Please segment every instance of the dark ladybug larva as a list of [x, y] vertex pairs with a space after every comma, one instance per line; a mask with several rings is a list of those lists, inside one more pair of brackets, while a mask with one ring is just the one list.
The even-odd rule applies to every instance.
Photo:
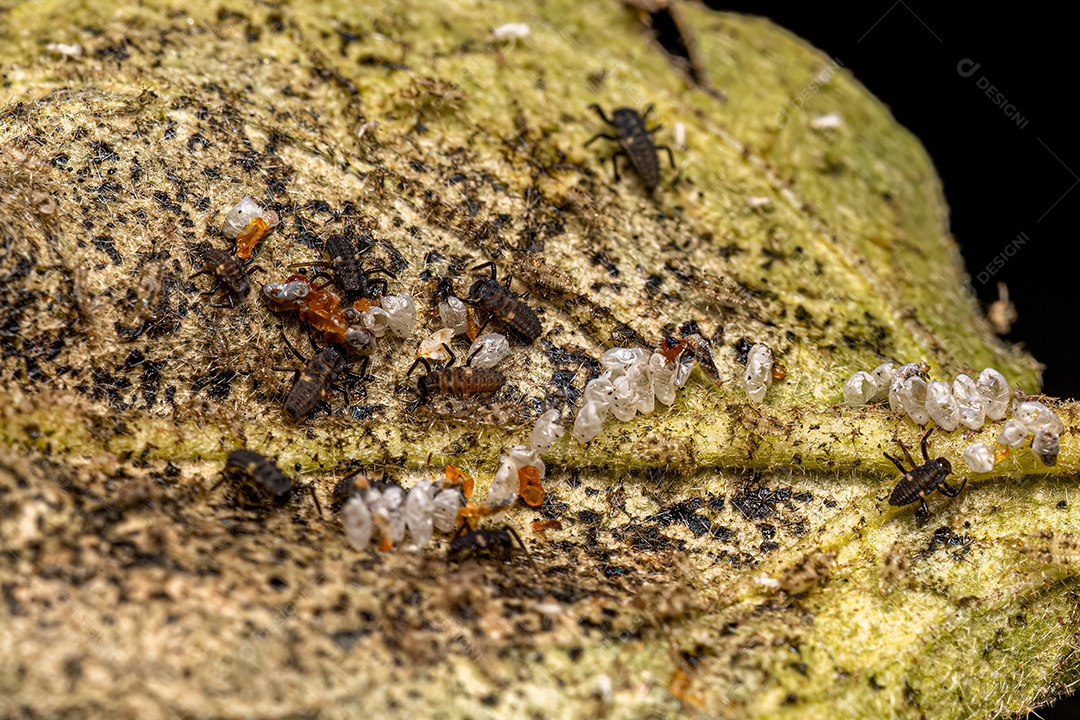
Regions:
[[189, 279], [205, 274], [213, 275], [217, 279], [217, 283], [208, 291], [201, 293], [205, 296], [213, 295], [220, 287], [226, 290], [227, 303], [210, 304], [213, 307], [234, 307], [236, 300], [243, 300], [250, 293], [250, 285], [249, 274], [257, 270], [262, 270], [261, 266], [253, 265], [246, 269], [243, 262], [230, 252], [207, 246], [202, 253], [202, 269], [192, 275]]
[[924, 497], [935, 490], [949, 497], [956, 497], [965, 487], [967, 481], [965, 477], [957, 488], [953, 488], [945, 480], [952, 470], [950, 462], [942, 456], [932, 460], [928, 456], [928, 439], [934, 428], [932, 427], [922, 436], [921, 449], [925, 463], [917, 467], [906, 447], [902, 445], [905, 457], [912, 469], [905, 469], [900, 461], [886, 453], [885, 457], [895, 464], [904, 475], [893, 491], [889, 499], [889, 505], [902, 506], [916, 502], [920, 502], [920, 508], [916, 513], [916, 519], [925, 519], [930, 513]]
[[595, 111], [606, 124], [615, 128], [616, 136], [601, 133], [593, 137], [586, 143], [586, 147], [596, 140], [602, 138], [618, 142], [621, 149], [612, 155], [615, 181], [619, 182], [618, 157], [627, 157], [641, 178], [648, 192], [652, 193], [659, 184], [660, 176], [658, 150], [666, 150], [673, 170], [675, 166], [672, 150], [666, 145], [655, 145], [650, 135], [663, 127], [661, 125], [651, 129], [646, 128], [645, 120], [654, 108], [650, 104], [642, 115], [632, 108], [616, 108], [613, 112], [613, 118], [609, 119], [599, 105], [593, 104], [588, 107]]
[[492, 261], [475, 267], [474, 271], [490, 267], [490, 277], [478, 279], [471, 287], [468, 297], [463, 302], [480, 307], [491, 315], [480, 329], [480, 333], [492, 316], [499, 319], [511, 333], [520, 339], [530, 343], [539, 338], [542, 333], [541, 323], [535, 312], [515, 293], [509, 289], [512, 276], [507, 276], [505, 283], [501, 284], [497, 281], [496, 267]]
[[284, 476], [271, 459], [251, 450], [237, 448], [228, 455], [223, 472], [226, 477], [233, 477], [252, 485], [263, 495], [279, 503], [287, 502], [292, 490], [292, 481]]
[[325, 399], [329, 391], [340, 376], [346, 372], [346, 360], [339, 351], [332, 347], [326, 347], [308, 362], [302, 370], [296, 370], [294, 383], [285, 402], [285, 410], [294, 418], [304, 418], [310, 413], [317, 403]]
[[427, 373], [418, 378], [418, 389], [422, 397], [432, 393], [437, 393], [459, 396], [492, 392], [497, 390], [505, 384], [506, 378], [502, 373], [496, 370], [470, 367], [471, 356], [467, 361], [465, 366], [454, 367], [455, 356], [444, 342], [443, 347], [450, 357], [445, 365], [433, 371], [427, 358], [419, 357], [410, 367], [406, 377], [410, 376], [418, 365], [423, 365]]

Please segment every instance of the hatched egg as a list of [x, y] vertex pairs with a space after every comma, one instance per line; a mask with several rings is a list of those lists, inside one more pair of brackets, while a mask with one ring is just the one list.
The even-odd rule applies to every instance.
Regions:
[[925, 425], [931, 418], [926, 406], [927, 392], [927, 384], [921, 375], [915, 375], [904, 380], [898, 394], [901, 405], [905, 413], [915, 422], [920, 425]]
[[600, 361], [601, 366], [606, 370], [611, 371], [616, 371], [625, 370], [634, 364], [642, 360], [647, 360], [650, 355], [650, 351], [643, 348], [630, 348], [616, 347], [605, 351], [601, 356]]
[[652, 380], [652, 390], [656, 400], [667, 406], [673, 405], [677, 387], [676, 375], [682, 364], [676, 359], [669, 362], [665, 355], [655, 351], [649, 359], [649, 370]]
[[382, 337], [386, 334], [390, 320], [389, 315], [385, 310], [380, 307], [371, 307], [361, 313], [362, 324], [365, 329], [377, 338]]
[[984, 443], [975, 443], [968, 446], [964, 452], [964, 458], [969, 467], [973, 472], [980, 473], [986, 473], [992, 471], [995, 463], [995, 457], [993, 451]]
[[919, 365], [912, 363], [901, 365], [901, 366], [893, 371], [889, 381], [887, 396], [889, 401], [890, 409], [894, 411], [903, 411], [904, 409], [900, 399], [900, 391], [906, 380], [912, 377], [924, 377], [922, 369]]
[[877, 367], [870, 373], [876, 387], [876, 392], [867, 402], [881, 402], [888, 398], [889, 390], [894, 370], [893, 363], [883, 363]]
[[[416, 324], [416, 310], [414, 302], [411, 296], [405, 293], [382, 295], [381, 304], [382, 308], [388, 315], [387, 328], [396, 336], [400, 338], [408, 338], [412, 333]], [[453, 331], [451, 331], [450, 339], [453, 337]]]
[[268, 229], [275, 227], [279, 221], [277, 214], [273, 212], [267, 212], [252, 196], [245, 196], [233, 206], [227, 214], [223, 224], [222, 231], [227, 238], [235, 240], [242, 232], [249, 228], [251, 222], [257, 218], [261, 218], [266, 224]]
[[747, 366], [744, 375], [744, 387], [751, 402], [756, 403], [762, 402], [767, 391], [773, 381], [772, 369], [774, 360], [772, 352], [765, 344], [754, 344], [747, 354]]
[[611, 403], [610, 412], [619, 420], [625, 422], [633, 419], [637, 413], [638, 396], [628, 376], [623, 374], [613, 381], [614, 390]]
[[516, 470], [528, 466], [536, 467], [541, 478], [546, 477], [546, 470], [545, 463], [541, 460], [536, 452], [530, 446], [520, 445], [515, 445], [510, 448], [508, 455]]
[[604, 423], [608, 413], [609, 406], [593, 400], [584, 403], [575, 419], [572, 436], [581, 443], [588, 443], [602, 432]]
[[1027, 429], [1022, 423], [1015, 419], [1009, 419], [1003, 426], [997, 438], [996, 442], [1001, 445], [1008, 447], [1017, 447], [1022, 444], [1029, 433]]
[[538, 453], [545, 452], [564, 435], [565, 431], [561, 424], [561, 412], [556, 409], [551, 409], [540, 415], [537, 420], [531, 433], [530, 442], [532, 449]]
[[872, 375], [864, 371], [857, 371], [846, 381], [843, 390], [844, 404], [848, 406], [858, 406], [866, 404], [878, 393], [878, 388]]
[[458, 298], [454, 296], [448, 296], [444, 301], [439, 304], [439, 313], [444, 327], [453, 329], [456, 335], [466, 335], [468, 328], [468, 311], [466, 305]]
[[452, 340], [455, 332], [447, 327], [434, 333], [420, 343], [417, 353], [417, 357], [426, 358], [438, 362], [447, 361], [450, 357], [443, 345], [448, 345]]
[[365, 500], [361, 496], [357, 495], [349, 499], [341, 511], [341, 518], [343, 526], [346, 532], [346, 536], [354, 549], [359, 550], [365, 550], [370, 544], [374, 528], [373, 518]]
[[433, 525], [441, 532], [449, 532], [455, 529], [458, 512], [464, 505], [461, 494], [456, 488], [447, 488], [439, 491], [433, 498]]
[[433, 500], [431, 483], [426, 480], [422, 480], [408, 491], [402, 515], [413, 544], [417, 548], [423, 547], [429, 542], [434, 530], [433, 519], [435, 507]]
[[694, 364], [694, 354], [688, 353], [679, 359], [674, 378], [674, 384], [676, 388], [680, 388], [684, 387], [692, 371]]
[[588, 382], [585, 387], [583, 395], [583, 403], [594, 402], [603, 407], [605, 412], [605, 417], [610, 405], [614, 391], [614, 388], [609, 371]]
[[979, 430], [985, 424], [985, 404], [982, 396], [978, 391], [975, 381], [966, 374], [959, 374], [953, 382], [953, 394], [957, 402], [960, 412], [960, 423], [973, 430]]
[[952, 432], [958, 427], [960, 420], [959, 406], [955, 398], [950, 384], [943, 381], [933, 381], [926, 387], [926, 409], [930, 416], [939, 427], [947, 432]]
[[510, 346], [508, 340], [504, 335], [496, 333], [488, 333], [479, 336], [472, 344], [466, 357], [472, 359], [466, 363], [472, 367], [487, 369], [493, 368], [503, 359], [511, 353]]
[[980, 374], [976, 382], [976, 387], [984, 401], [985, 413], [987, 418], [994, 421], [1002, 420], [1008, 410], [1010, 395], [1010, 388], [1004, 376], [994, 368], [986, 368]]
[[348, 327], [345, 333], [345, 345], [351, 351], [359, 355], [369, 355], [373, 353], [376, 347], [376, 338], [372, 333], [359, 326], [353, 325]]
[[519, 493], [518, 466], [506, 455], [501, 455], [499, 467], [489, 488], [487, 499], [487, 503], [493, 505], [509, 505], [515, 501]]
[[1031, 447], [1033, 455], [1043, 463], [1048, 466], [1052, 466], [1056, 465], [1060, 451], [1060, 446], [1059, 435], [1051, 430], [1046, 428], [1041, 428], [1034, 433]]
[[635, 411], [645, 414], [651, 414], [655, 408], [655, 396], [649, 362], [651, 357], [651, 352], [628, 368], [625, 376], [635, 396]]
[[1043, 403], [1035, 401], [1025, 401], [1016, 404], [1013, 409], [1014, 418], [1022, 424], [1028, 432], [1034, 433], [1041, 429], [1046, 429], [1059, 435], [1064, 431], [1063, 423], [1057, 415]]
[[382, 491], [382, 502], [390, 521], [390, 525], [392, 529], [392, 541], [394, 545], [400, 544], [404, 538], [406, 529], [404, 513], [404, 507], [406, 496], [404, 489], [397, 485], [391, 485]]

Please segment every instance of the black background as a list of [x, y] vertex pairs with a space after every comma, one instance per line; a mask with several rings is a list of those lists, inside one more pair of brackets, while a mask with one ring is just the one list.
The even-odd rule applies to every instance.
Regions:
[[[951, 213], [952, 232], [961, 246], [975, 292], [984, 306], [997, 299], [997, 281], [1006, 282], [1020, 317], [1006, 341], [1023, 344], [1045, 366], [1044, 391], [1053, 396], [1080, 398], [1080, 373], [1075, 368], [1080, 341], [1072, 316], [1077, 289], [1075, 241], [1080, 200], [1080, 146], [1080, 111], [1074, 111], [1078, 86], [1075, 24], [1045, 3], [1029, 3], [1001, 14], [983, 7], [941, 6], [937, 3], [888, 0], [857, 5], [766, 2], [708, 2], [713, 8], [765, 16], [834, 57], [889, 108], [898, 121], [921, 139], [939, 171]], [[1029, 238], [990, 280], [979, 284], [977, 275], [1022, 232]], [[982, 76], [995, 86], [1027, 122], [1022, 129], [977, 86]], [[965, 58], [980, 64], [974, 75], [962, 77], [956, 67]]]
[[[766, 16], [840, 61], [856, 78], [889, 107], [897, 120], [921, 139], [939, 171], [951, 211], [951, 231], [960, 244], [975, 291], [985, 306], [997, 298], [997, 280], [1006, 282], [1020, 317], [1006, 341], [1023, 344], [1045, 366], [1044, 391], [1055, 396], [1080, 398], [1080, 369], [1077, 362], [1080, 333], [1072, 316], [1077, 306], [1077, 231], [1080, 194], [1080, 107], [1076, 23], [1047, 2], [1010, 5], [1005, 13], [981, 6], [888, 0], [858, 4], [755, 2], [707, 2], [714, 9]], [[1029, 239], [991, 280], [979, 284], [977, 276], [1022, 231]], [[980, 76], [992, 83], [1027, 121], [1023, 129], [977, 87]], [[1080, 696], [1074, 696], [1038, 713], [1048, 720], [1080, 717]], [[962, 77], [956, 66], [965, 58], [981, 65], [971, 77]]]

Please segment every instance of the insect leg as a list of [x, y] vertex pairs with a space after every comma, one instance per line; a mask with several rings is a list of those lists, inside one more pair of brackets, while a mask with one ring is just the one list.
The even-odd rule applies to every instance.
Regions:
[[[210, 290], [200, 293], [200, 296], [211, 296], [215, 294], [222, 285], [222, 284], [219, 280]], [[193, 274], [192, 278], [196, 277]]]
[[901, 441], [900, 443], [901, 447], [904, 453], [906, 459], [913, 469], [919, 466], [912, 458], [906, 446]]
[[282, 337], [286, 345], [296, 358], [306, 365], [307, 361], [292, 345], [287, 336], [285, 330], [284, 321], [281, 324], [281, 329]]
[[477, 336], [483, 333], [483, 331], [490, 322], [494, 315], [489, 313], [487, 317], [483, 323], [479, 327], [476, 332]]
[[920, 509], [916, 511], [915, 516], [917, 521], [924, 521], [929, 517], [930, 513], [929, 508], [924, 498], [920, 498]]
[[348, 390], [348, 389], [343, 386], [334, 384], [330, 386], [330, 388], [344, 395], [346, 399], [346, 406], [351, 405], [352, 403], [351, 395]]
[[361, 243], [367, 243], [363, 247], [357, 246], [357, 253], [362, 254], [367, 252], [372, 249], [375, 243], [374, 238], [366, 237], [361, 239]]
[[955, 488], [951, 487], [945, 480], [937, 488], [939, 492], [949, 497], [955, 497], [965, 488], [968, 479], [965, 476], [959, 486]]
[[467, 367], [471, 366], [471, 363], [474, 357], [484, 348], [480, 347], [468, 356], [467, 361], [466, 359], [465, 366]]
[[[323, 289], [333, 283], [333, 276], [320, 270], [308, 280], [311, 289], [317, 292]], [[313, 283], [321, 278], [327, 280], [321, 285], [317, 287]]]
[[528, 549], [514, 528], [508, 525], [505, 527], [517, 542], [524, 552], [531, 567], [535, 567]]
[[454, 365], [456, 358], [450, 347], [446, 343], [442, 343], [442, 348], [446, 351], [449, 356], [447, 363], [443, 367], [444, 370]]
[[323, 512], [321, 506], [314, 488], [314, 484], [309, 482], [306, 486], [310, 493], [312, 499], [317, 509], [319, 516], [323, 518]]
[[617, 142], [619, 140], [617, 138], [610, 135], [603, 133], [601, 133], [594, 136], [584, 144], [584, 147], [587, 147], [597, 139], [606, 139]]
[[588, 109], [595, 111], [604, 122], [609, 125], [614, 126], [614, 124], [606, 115], [601, 107], [597, 104], [593, 103], [588, 106]]
[[409, 377], [418, 365], [423, 365], [428, 374], [431, 374], [431, 368], [429, 363], [426, 358], [418, 357], [410, 367], [405, 377]]
[[672, 169], [675, 169], [676, 167], [673, 157], [672, 151], [670, 147], [666, 145], [659, 145], [655, 146], [657, 151], [662, 150], [666, 151], [669, 157], [669, 161]]
[[210, 304], [210, 307], [215, 308], [220, 308], [231, 309], [235, 307], [235, 301], [233, 295], [230, 293], [225, 296], [227, 298], [227, 302], [213, 303]]
[[381, 273], [386, 275], [392, 278], [396, 278], [396, 275], [390, 270], [380, 265], [378, 266], [374, 266], [366, 270], [364, 273], [365, 277], [375, 273]]
[[490, 276], [492, 280], [497, 280], [496, 270], [496, 266], [493, 261], [489, 261], [485, 263], [483, 263], [471, 269], [474, 272], [486, 268], [491, 267], [491, 272]]
[[614, 180], [617, 184], [620, 180], [620, 175], [618, 167], [618, 158], [620, 157], [628, 158], [627, 152], [620, 150], [612, 154], [611, 158], [613, 166]]
[[892, 456], [886, 453], [883, 453], [886, 458], [893, 462], [900, 471], [904, 474], [908, 472], [898, 460]]
[[382, 278], [372, 280], [370, 279], [366, 282], [370, 291], [377, 287], [381, 289], [381, 295], [388, 295], [388, 280]]
[[928, 454], [928, 439], [930, 435], [933, 432], [934, 428], [933, 426], [928, 429], [922, 438], [921, 443], [921, 449], [924, 460], [927, 464], [930, 460]]

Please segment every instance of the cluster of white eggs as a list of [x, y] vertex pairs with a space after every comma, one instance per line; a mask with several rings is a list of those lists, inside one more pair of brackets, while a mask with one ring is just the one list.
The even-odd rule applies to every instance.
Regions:
[[[458, 484], [439, 481], [435, 483], [425, 479], [420, 481], [408, 491], [397, 485], [372, 486], [360, 490], [349, 499], [342, 509], [341, 519], [347, 538], [356, 550], [368, 549], [375, 539], [380, 549], [388, 550], [402, 544], [408, 534], [410, 542], [407, 549], [418, 549], [428, 544], [435, 530], [446, 533], [454, 531], [461, 523], [459, 513], [465, 506], [465, 499]], [[529, 446], [517, 445], [501, 456], [499, 466], [478, 516], [493, 516], [510, 507], [519, 496], [521, 470], [531, 467], [538, 482], [546, 476], [545, 464], [538, 456], [564, 435], [559, 410], [548, 410], [537, 419], [532, 432]]]
[[[958, 375], [951, 384], [940, 380], [928, 381], [927, 367], [911, 363], [896, 368], [890, 363], [884, 363], [870, 372], [858, 371], [847, 380], [844, 387], [844, 405], [855, 406], [888, 399], [891, 410], [903, 412], [920, 426], [932, 421], [945, 432], [952, 432], [962, 425], [972, 430], [980, 430], [987, 420], [1001, 421], [1009, 410], [1012, 393], [1004, 376], [997, 369], [985, 368], [976, 380], [965, 374]], [[964, 452], [965, 461], [974, 472], [990, 472], [996, 461], [1008, 455], [1008, 449], [1020, 446], [1029, 435], [1033, 436], [1032, 453], [1045, 465], [1055, 465], [1059, 451], [1059, 439], [1064, 427], [1059, 417], [1043, 403], [1027, 400], [1017, 400], [1011, 404], [1014, 417], [1005, 423], [997, 439], [998, 450], [994, 450], [984, 443], [971, 444]]]
[[648, 414], [654, 412], [656, 400], [667, 406], [674, 402], [676, 390], [684, 386], [692, 369], [692, 360], [684, 363], [682, 350], [670, 361], [665, 354], [642, 348], [627, 348], [617, 347], [605, 351], [599, 360], [604, 372], [587, 383], [584, 390], [583, 403], [575, 419], [572, 435], [581, 443], [587, 443], [600, 434], [610, 414], [621, 421], [629, 421], [639, 413]]
[[435, 529], [448, 533], [456, 527], [458, 512], [465, 505], [461, 492], [456, 486], [434, 485], [426, 479], [420, 481], [407, 492], [398, 485], [364, 488], [350, 498], [341, 511], [341, 519], [347, 538], [356, 550], [368, 549], [373, 539], [378, 540], [380, 549], [387, 550], [402, 544], [408, 531], [411, 549], [419, 549], [429, 542]]
[[911, 363], [896, 368], [890, 363], [884, 363], [871, 372], [858, 371], [849, 378], [844, 387], [844, 403], [853, 406], [882, 401], [887, 398], [891, 409], [903, 412], [920, 426], [932, 420], [944, 431], [951, 432], [961, 424], [973, 430], [981, 429], [986, 419], [1001, 420], [1009, 407], [1010, 389], [1004, 377], [994, 368], [986, 368], [975, 381], [966, 374], [959, 375], [951, 384], [944, 381], [928, 381], [926, 367]]

